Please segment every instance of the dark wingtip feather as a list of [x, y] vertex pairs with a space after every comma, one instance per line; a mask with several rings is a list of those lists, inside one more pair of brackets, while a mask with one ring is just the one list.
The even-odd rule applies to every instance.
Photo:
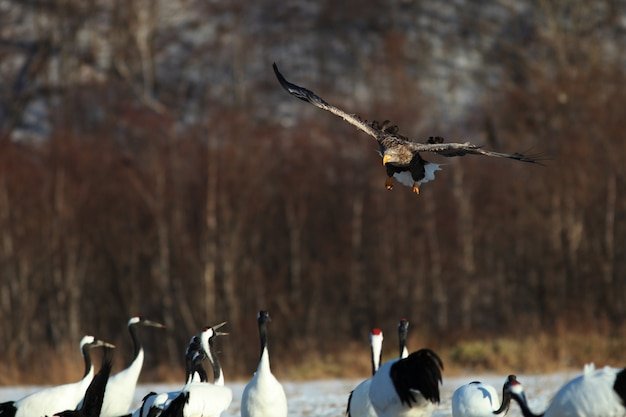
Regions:
[[618, 394], [621, 399], [623, 404], [626, 406], [626, 369], [622, 369], [616, 376], [613, 388], [616, 393]]
[[514, 159], [524, 162], [536, 164], [542, 166], [546, 166], [543, 162], [552, 160], [553, 158], [546, 154], [542, 152], [532, 152], [532, 147], [520, 153], [516, 153], [512, 154]]
[[0, 417], [14, 417], [17, 411], [17, 410], [14, 404], [16, 402], [12, 401], [6, 401], [8, 402], [0, 403]]
[[279, 82], [284, 89], [291, 94], [302, 100], [307, 101], [306, 97], [300, 94], [296, 94], [299, 89], [299, 87], [289, 82], [285, 78], [279, 70], [277, 64], [273, 62], [273, 69], [276, 76]]
[[112, 367], [112, 359], [110, 353], [111, 348], [105, 348], [104, 353], [103, 362], [101, 368], [92, 381], [86, 391], [84, 399], [83, 410], [84, 411], [83, 415], [89, 417], [99, 417], [102, 406], [107, 383], [109, 378]]
[[276, 63], [273, 63], [273, 69], [276, 76], [278, 80], [281, 85], [285, 90], [289, 91], [288, 84], [289, 84], [282, 74], [279, 70]]
[[189, 399], [189, 391], [183, 391], [173, 400], [171, 402], [167, 408], [160, 414], [160, 417], [182, 417], [184, 414], [184, 406], [188, 403]]
[[281, 85], [287, 92], [296, 97], [304, 101], [308, 102], [317, 106], [322, 106], [329, 105], [324, 100], [311, 91], [307, 89], [294, 84], [286, 80], [284, 76], [280, 72], [277, 67], [276, 63], [273, 63], [273, 69], [276, 76], [278, 80]]
[[397, 393], [400, 398], [402, 403], [411, 406], [416, 400], [412, 391], [415, 390], [419, 391], [426, 400], [435, 403], [440, 403], [439, 385], [442, 381], [443, 362], [435, 352], [429, 349], [421, 349], [410, 354], [407, 358], [400, 360], [393, 365], [390, 371], [390, 375]]

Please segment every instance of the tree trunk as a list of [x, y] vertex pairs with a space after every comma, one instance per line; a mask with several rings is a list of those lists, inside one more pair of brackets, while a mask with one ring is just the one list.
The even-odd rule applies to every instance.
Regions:
[[204, 317], [205, 321], [213, 320], [217, 313], [216, 300], [217, 302], [216, 291], [217, 256], [218, 244], [218, 215], [217, 211], [219, 171], [218, 158], [214, 157], [213, 151], [216, 146], [217, 139], [211, 136], [207, 148], [207, 156], [206, 161], [207, 167], [205, 211], [204, 224], [205, 224], [203, 250], [203, 261], [204, 305]]
[[461, 310], [461, 322], [463, 330], [468, 333], [471, 329], [474, 310], [474, 301], [476, 294], [480, 292], [479, 284], [476, 279], [475, 274], [473, 223], [471, 200], [471, 193], [464, 180], [464, 169], [462, 164], [455, 166], [453, 177], [453, 194], [458, 212], [458, 238], [460, 242], [461, 250], [461, 269], [463, 276], [462, 283], [469, 283], [461, 287], [462, 295], [460, 306]]
[[[157, 234], [157, 249], [156, 280], [160, 289], [164, 324], [169, 328], [175, 328], [173, 295], [172, 295], [173, 287], [170, 282], [171, 278], [170, 230], [167, 208], [167, 187], [166, 168], [155, 166], [154, 172], [156, 183], [156, 192], [155, 207], [153, 207], [155, 223]], [[178, 362], [179, 351], [174, 342], [174, 338], [166, 338], [165, 342], [168, 358], [171, 364]], [[166, 158], [170, 157], [167, 150], [166, 150]], [[169, 164], [166, 161], [165, 166]]]
[[302, 238], [302, 227], [304, 219], [304, 211], [301, 205], [291, 199], [286, 202], [285, 210], [288, 227], [289, 239], [289, 249], [290, 295], [290, 303], [293, 307], [302, 301], [302, 265], [303, 261]]
[[348, 304], [354, 312], [350, 318], [349, 314], [344, 316], [347, 321], [345, 328], [351, 333], [353, 337], [360, 337], [361, 330], [359, 326], [367, 324], [365, 296], [364, 292], [363, 239], [363, 214], [364, 198], [362, 193], [355, 192], [353, 196], [351, 207], [351, 256], [348, 295]]
[[617, 194], [616, 189], [616, 178], [614, 174], [607, 178], [607, 189], [605, 219], [604, 242], [604, 258], [602, 262], [603, 277], [604, 281], [606, 298], [606, 305], [610, 312], [613, 320], [616, 320], [623, 315], [623, 302], [619, 289], [615, 287], [615, 221]]
[[430, 276], [433, 292], [433, 305], [435, 313], [435, 327], [438, 332], [442, 332], [448, 329], [448, 296], [443, 282], [442, 269], [442, 261], [438, 233], [436, 227], [436, 202], [434, 198], [423, 199], [425, 207], [425, 223], [427, 234], [427, 239], [430, 252]]

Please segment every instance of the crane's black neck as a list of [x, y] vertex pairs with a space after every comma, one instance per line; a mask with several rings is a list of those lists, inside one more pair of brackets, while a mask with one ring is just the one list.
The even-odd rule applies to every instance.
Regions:
[[268, 342], [267, 321], [264, 317], [260, 317], [258, 321], [258, 326], [260, 341], [260, 354], [259, 358], [261, 359], [265, 350], [266, 348], [267, 350]]
[[210, 361], [213, 371], [214, 381], [218, 381], [222, 376], [222, 372], [220, 363], [217, 355], [214, 349], [213, 343], [213, 339], [212, 337], [209, 341], [210, 357]]
[[401, 319], [398, 326], [399, 353], [399, 357], [402, 358], [405, 353], [407, 344], [408, 333], [408, 329], [409, 323], [407, 319]]
[[[194, 376], [197, 372], [200, 382], [208, 382], [208, 376], [202, 364], [203, 363], [194, 363], [193, 366], [188, 374], [187, 381], [192, 381]], [[215, 371], [214, 374], [215, 376]]]
[[524, 417], [543, 417], [544, 413], [538, 414], [533, 413], [529, 408], [527, 403], [528, 402], [521, 398], [517, 395], [512, 395], [512, 397], [519, 405], [521, 410]]
[[407, 339], [407, 335], [405, 331], [400, 331], [399, 334], [399, 356], [401, 359], [403, 355], [406, 348]]
[[103, 351], [102, 364], [100, 369], [86, 390], [82, 404], [78, 410], [79, 415], [88, 417], [99, 416], [101, 411], [106, 387], [109, 377], [112, 365], [112, 348], [108, 346], [105, 346]]
[[82, 346], [82, 352], [84, 360], [85, 369], [84, 371], [83, 378], [87, 376], [89, 373], [92, 367], [92, 363], [90, 354], [91, 344], [87, 343]]
[[138, 356], [142, 348], [142, 347], [136, 332], [136, 323], [133, 323], [128, 326], [129, 331], [133, 344], [133, 361]]

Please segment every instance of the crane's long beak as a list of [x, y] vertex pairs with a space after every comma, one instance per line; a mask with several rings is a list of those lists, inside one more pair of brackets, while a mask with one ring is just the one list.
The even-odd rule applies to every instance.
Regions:
[[225, 321], [223, 322], [213, 326], [211, 326], [214, 331], [216, 336], [222, 336], [230, 334], [226, 332], [220, 332], [216, 330], [224, 326], [224, 325], [228, 323]]
[[211, 326], [209, 326], [213, 328], [213, 330], [216, 330], [222, 327], [226, 324], [228, 323], [225, 321], [223, 322], [222, 322], [218, 324]]
[[110, 343], [100, 340], [95, 340], [92, 346], [95, 347], [101, 347], [112, 348], [116, 348], [116, 346]]
[[165, 328], [167, 327], [163, 324], [155, 321], [149, 320], [145, 320], [141, 323], [144, 325], [159, 328]]

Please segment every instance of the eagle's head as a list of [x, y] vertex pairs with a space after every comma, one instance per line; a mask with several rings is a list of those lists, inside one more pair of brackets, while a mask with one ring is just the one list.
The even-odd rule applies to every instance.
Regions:
[[388, 164], [396, 166], [408, 166], [413, 158], [413, 153], [405, 147], [397, 146], [392, 146], [384, 149], [381, 153], [383, 160], [383, 166]]

